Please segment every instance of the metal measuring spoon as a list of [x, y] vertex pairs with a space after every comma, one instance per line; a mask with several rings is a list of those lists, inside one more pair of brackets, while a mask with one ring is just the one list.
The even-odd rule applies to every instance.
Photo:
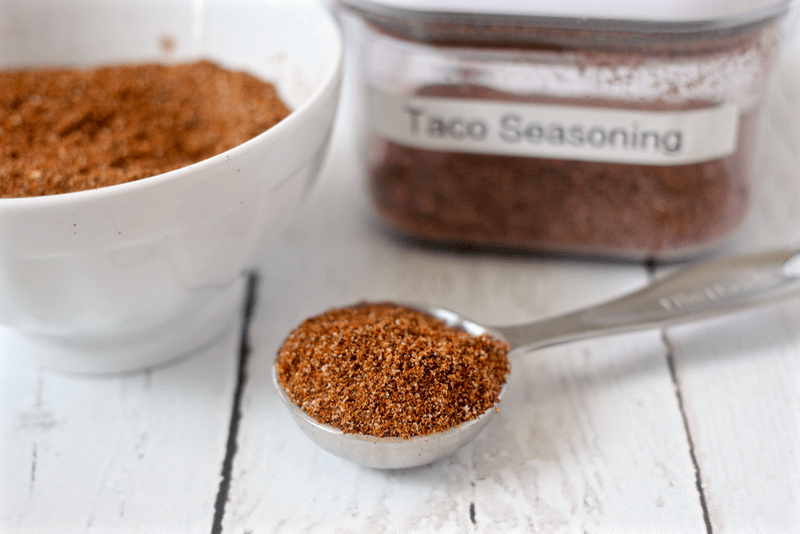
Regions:
[[[740, 311], [795, 294], [800, 288], [800, 250], [783, 250], [771, 252], [716, 260], [683, 269], [638, 291], [608, 302], [559, 316], [521, 325], [492, 327], [480, 325], [454, 312], [433, 306], [408, 306], [439, 318], [449, 325], [462, 329], [474, 335], [486, 333], [506, 341], [511, 345], [512, 358], [536, 349], [576, 340], [684, 323]], [[378, 468], [403, 468], [424, 465], [449, 455], [468, 443], [481, 431], [495, 410], [491, 408], [475, 419], [444, 432], [410, 438], [380, 438], [343, 432], [329, 425], [318, 423], [290, 400], [279, 384], [273, 366], [273, 379], [280, 396], [303, 431], [316, 443], [333, 454], [361, 465]]]

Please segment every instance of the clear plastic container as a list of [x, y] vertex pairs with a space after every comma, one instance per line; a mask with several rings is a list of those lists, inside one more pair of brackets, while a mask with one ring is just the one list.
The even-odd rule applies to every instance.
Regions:
[[340, 0], [348, 33], [357, 32], [364, 157], [372, 199], [383, 222], [402, 235], [433, 242], [628, 258], [682, 259], [719, 245], [739, 227], [747, 211], [753, 176], [751, 158], [759, 109], [793, 2], [762, 2], [733, 13], [727, 5], [704, 2], [704, 9], [687, 8], [686, 0], [596, 6], [591, 2], [568, 0], [546, 10], [534, 2], [449, 2], [445, 0]]

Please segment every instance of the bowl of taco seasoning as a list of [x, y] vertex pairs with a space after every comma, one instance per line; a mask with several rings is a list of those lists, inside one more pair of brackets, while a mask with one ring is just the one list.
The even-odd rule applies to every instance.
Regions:
[[327, 148], [338, 99], [342, 64], [342, 34], [330, 11], [313, 1], [271, 2], [231, 1], [99, 2], [84, 0], [66, 3], [46, 0], [16, 3], [0, 24], [0, 212], [0, 340], [24, 360], [58, 371], [97, 374], [127, 372], [153, 367], [193, 353], [221, 338], [239, 322], [250, 275], [290, 222], [313, 184]]
[[634, 260], [680, 260], [716, 250], [732, 239], [746, 218], [754, 193], [753, 147], [757, 136], [758, 116], [775, 60], [797, 10], [795, 2], [758, 0], [741, 2], [670, 0], [654, 4], [631, 1], [596, 2], [571, 0], [561, 2], [410, 0], [338, 0], [347, 33], [357, 50], [360, 87], [362, 161], [376, 215], [390, 233], [426, 243], [483, 247]]

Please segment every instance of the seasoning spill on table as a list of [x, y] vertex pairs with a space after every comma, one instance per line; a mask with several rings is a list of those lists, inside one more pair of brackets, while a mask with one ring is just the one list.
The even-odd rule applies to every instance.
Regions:
[[753, 151], [761, 102], [779, 46], [787, 2], [778, 2], [744, 13], [725, 13], [712, 19], [683, 20], [684, 12], [664, 20], [614, 18], [542, 16], [536, 5], [504, 7], [477, 0], [465, 7], [441, 0], [430, 6], [407, 0], [341, 0], [350, 29], [360, 37], [359, 60], [363, 123], [363, 158], [372, 199], [382, 223], [400, 234], [427, 241], [628, 258], [680, 259], [708, 251], [732, 236], [745, 220], [753, 191]]
[[292, 401], [318, 422], [328, 424], [345, 432], [380, 437], [408, 438], [442, 432], [474, 419], [495, 406], [510, 369], [507, 344], [487, 335], [474, 336], [462, 330], [447, 326], [444, 322], [425, 313], [391, 303], [361, 303], [353, 306], [332, 309], [304, 321], [290, 334], [279, 349], [276, 364], [278, 382]]
[[229, 70], [211, 61], [200, 60], [192, 62], [175, 64], [148, 63], [121, 65], [107, 65], [84, 69], [68, 67], [19, 69], [0, 72], [0, 84], [4, 89], [0, 102], [0, 130], [3, 134], [0, 143], [0, 197], [38, 196], [86, 190], [133, 181], [183, 167], [211, 157], [247, 141], [275, 125], [290, 113], [273, 85], [246, 72]]

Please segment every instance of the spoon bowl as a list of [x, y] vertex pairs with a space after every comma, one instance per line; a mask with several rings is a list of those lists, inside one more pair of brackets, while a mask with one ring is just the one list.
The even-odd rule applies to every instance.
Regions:
[[408, 438], [391, 437], [381, 438], [360, 434], [345, 433], [341, 430], [332, 426], [318, 422], [304, 412], [300, 407], [293, 403], [277, 381], [277, 375], [273, 367], [273, 378], [280, 397], [288, 408], [294, 420], [306, 435], [322, 448], [335, 455], [367, 467], [387, 469], [414, 467], [429, 464], [452, 454], [471, 441], [483, 430], [495, 409], [488, 410], [478, 417], [447, 431], [428, 435]]
[[[780, 250], [771, 252], [715, 260], [689, 267], [623, 297], [563, 315], [521, 325], [492, 327], [479, 324], [449, 310], [433, 306], [403, 305], [441, 319], [449, 326], [459, 328], [475, 336], [487, 334], [510, 343], [510, 357], [518, 357], [536, 349], [582, 339], [668, 326], [728, 314], [766, 304], [797, 294], [800, 289], [800, 250]], [[443, 432], [408, 438], [382, 438], [344, 432], [329, 425], [317, 422], [292, 401], [279, 384], [275, 367], [273, 367], [273, 380], [279, 395], [302, 430], [321, 447], [342, 458], [364, 466], [390, 469], [414, 467], [427, 464], [450, 455], [468, 443], [480, 433], [497, 407], [492, 407], [476, 418]]]

